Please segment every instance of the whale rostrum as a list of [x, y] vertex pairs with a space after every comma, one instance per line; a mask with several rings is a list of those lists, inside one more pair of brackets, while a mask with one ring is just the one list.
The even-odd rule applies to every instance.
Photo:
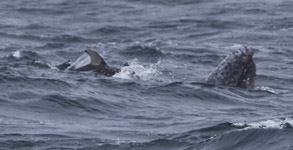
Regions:
[[217, 85], [221, 85], [237, 87], [248, 88], [252, 88], [254, 87], [256, 72], [256, 68], [255, 64], [253, 60], [253, 49], [247, 48], [248, 47], [243, 47], [233, 52], [224, 59], [210, 74], [206, 80], [209, 83]]

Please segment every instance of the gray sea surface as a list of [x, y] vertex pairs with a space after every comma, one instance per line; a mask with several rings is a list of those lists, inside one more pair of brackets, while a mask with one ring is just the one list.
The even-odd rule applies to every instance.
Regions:
[[[0, 3], [0, 150], [7, 150], [102, 150], [106, 149], [113, 150], [293, 150], [293, 66], [293, 1], [286, 0], [162, 0], [3, 0]], [[229, 54], [243, 45], [254, 49], [254, 60], [257, 70], [255, 88], [251, 89], [209, 85], [205, 83], [206, 76]], [[73, 61], [88, 49], [92, 49], [99, 53], [109, 65], [121, 68], [121, 72], [110, 78], [92, 72], [60, 71], [55, 66], [69, 60]], [[130, 66], [122, 66], [127, 62]]]

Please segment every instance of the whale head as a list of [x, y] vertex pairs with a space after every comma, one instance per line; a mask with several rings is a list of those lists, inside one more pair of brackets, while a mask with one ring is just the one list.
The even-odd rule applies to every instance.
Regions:
[[206, 79], [208, 83], [212, 83], [212, 84], [229, 86], [247, 88], [253, 88], [255, 80], [256, 70], [255, 64], [253, 60], [253, 49], [247, 48], [248, 47], [243, 47], [239, 49], [235, 51], [234, 51], [223, 60], [210, 74], [207, 79]]

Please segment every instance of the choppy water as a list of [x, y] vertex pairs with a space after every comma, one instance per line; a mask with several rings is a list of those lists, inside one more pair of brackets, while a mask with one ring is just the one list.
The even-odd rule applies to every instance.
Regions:
[[[156, 0], [49, 0], [45, 1], [35, 0], [2, 0], [0, 4], [0, 143], [0, 149], [39, 150], [71, 149], [86, 150], [114, 149], [119, 150], [227, 150], [237, 149], [250, 150], [293, 150], [293, 99], [293, 20], [293, 2], [289, 0], [244, 0], [240, 1], [228, 0], [223, 1], [215, 0], [184, 0], [178, 1]], [[254, 57], [257, 69], [256, 85], [255, 89], [245, 89], [206, 85], [204, 79], [225, 56], [242, 45], [256, 48]], [[123, 68], [121, 72], [113, 77], [107, 77], [89, 72], [60, 71], [53, 66], [69, 60], [75, 60], [85, 49], [93, 49], [100, 53], [110, 65]], [[127, 61], [131, 66], [121, 67]]]

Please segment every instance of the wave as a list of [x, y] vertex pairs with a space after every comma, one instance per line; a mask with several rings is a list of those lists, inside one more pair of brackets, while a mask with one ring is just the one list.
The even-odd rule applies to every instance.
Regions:
[[289, 118], [273, 119], [265, 120], [253, 122], [247, 123], [248, 122], [238, 123], [234, 123], [233, 125], [241, 127], [241, 126], [244, 127], [245, 130], [250, 129], [268, 129], [272, 128], [277, 129], [282, 129], [293, 128], [293, 119], [288, 117]]
[[106, 27], [102, 27], [96, 30], [92, 31], [92, 33], [107, 35], [112, 34], [124, 33], [133, 32], [137, 31], [137, 29], [125, 26], [104, 26]]
[[28, 103], [23, 104], [24, 107], [28, 108], [32, 111], [33, 111], [45, 114], [58, 112], [59, 115], [72, 116], [70, 117], [76, 116], [83, 117], [81, 118], [96, 119], [100, 119], [107, 118], [110, 116], [116, 116], [127, 107], [129, 107], [122, 102], [115, 102], [109, 101], [103, 98], [104, 97], [98, 98], [97, 98], [89, 96], [80, 97], [82, 96], [76, 97], [75, 94], [71, 94], [67, 92], [68, 93], [60, 94], [51, 94], [44, 96], [40, 98], [36, 98], [32, 101], [26, 102]]
[[163, 56], [164, 58], [164, 53], [157, 47], [152, 45], [148, 45], [137, 44], [133, 45], [124, 49], [125, 50], [118, 52], [122, 55], [129, 59], [137, 59], [141, 62], [148, 62], [155, 63], [159, 61]]
[[[73, 86], [71, 84], [67, 82], [62, 80], [46, 78], [34, 77], [30, 77], [20, 76], [8, 74], [0, 74], [0, 77], [1, 83], [10, 87], [9, 85], [20, 86], [24, 86], [25, 84], [27, 88], [36, 89], [36, 90], [49, 89], [57, 91], [60, 90], [67, 91], [65, 90], [71, 89], [69, 88]], [[17, 93], [18, 91], [14, 91]], [[8, 90], [10, 89], [9, 87]], [[21, 91], [19, 91], [20, 92], [21, 94]]]
[[157, 47], [153, 45], [151, 45], [135, 44], [131, 46], [126, 48], [126, 49], [119, 53], [126, 55], [135, 55], [139, 56], [137, 55], [147, 56], [151, 56], [155, 57], [163, 55], [163, 51], [162, 53], [161, 50]]
[[[190, 150], [194, 149], [201, 150], [214, 150], [237, 149], [247, 150], [256, 149], [263, 150], [272, 149], [280, 149], [289, 150], [293, 148], [293, 146], [291, 138], [293, 134], [293, 130], [290, 128], [278, 129], [264, 128], [244, 129], [248, 126], [243, 125], [239, 126], [232, 123], [227, 122], [208, 127], [181, 133], [177, 133], [146, 142], [113, 140], [102, 140], [98, 138], [84, 138], [77, 136], [74, 137], [62, 134], [10, 134], [0, 134], [1, 139], [0, 145], [3, 145], [16, 148], [30, 147], [34, 147], [52, 149], [114, 149], [118, 150], [131, 149], [141, 150], [152, 149], [179, 149]], [[25, 138], [29, 136], [29, 139]], [[279, 143], [277, 144], [271, 144], [273, 143]]]
[[39, 41], [54, 42], [63, 42], [68, 43], [85, 42], [95, 42], [98, 40], [94, 39], [86, 38], [79, 36], [66, 34], [56, 35], [42, 35], [24, 34], [13, 34], [0, 32], [0, 36], [2, 37], [9, 38], [25, 40]]
[[68, 11], [67, 9], [67, 11], [63, 10], [43, 8], [34, 8], [22, 7], [15, 10], [21, 13], [31, 14], [38, 15], [36, 14], [43, 15], [60, 15], [70, 13], [72, 13], [72, 11]]
[[[107, 141], [107, 142], [99, 140], [98, 138], [92, 139], [84, 144], [79, 145], [81, 149], [114, 149], [118, 150], [127, 149], [135, 149], [139, 150], [152, 149], [179, 149], [190, 150], [194, 149], [201, 150], [214, 150], [237, 149], [249, 150], [254, 149], [264, 150], [271, 149], [282, 149], [289, 150], [293, 147], [291, 138], [290, 138], [293, 134], [293, 130], [289, 129], [280, 130], [278, 129], [265, 129], [261, 128], [257, 129], [241, 130], [246, 127], [242, 127], [236, 126], [231, 123], [223, 123], [214, 126], [172, 135], [147, 142], [123, 141]], [[87, 139], [75, 139], [75, 142], [79, 143]], [[71, 145], [66, 148], [75, 148], [77, 145]], [[66, 143], [67, 139], [61, 143]], [[56, 146], [58, 147], [53, 148], [60, 148], [60, 146]], [[279, 143], [277, 144], [271, 144], [273, 143]]]
[[31, 66], [38, 67], [36, 68], [51, 69], [58, 70], [58, 68], [57, 68], [44, 60], [43, 60], [42, 56], [41, 56], [37, 53], [33, 51], [15, 51], [5, 57], [3, 57], [11, 61], [9, 65], [14, 64], [21, 64]]
[[66, 47], [67, 45], [65, 43], [57, 42], [52, 42], [48, 43], [40, 47], [37, 48], [44, 49], [62, 49]]
[[32, 59], [30, 60], [34, 59], [37, 60], [35, 59], [39, 59], [42, 57], [35, 52], [33, 51], [15, 51], [13, 52], [4, 58], [13, 59], [13, 58], [20, 59], [22, 58], [27, 59]]
[[198, 4], [203, 2], [207, 2], [203, 0], [184, 0], [180, 1], [174, 0], [159, 0], [161, 1], [153, 0], [127, 0], [129, 1], [133, 2], [131, 1], [137, 2], [151, 4], [169, 5], [173, 6], [174, 5], [183, 5]]
[[[167, 144], [171, 146], [172, 144], [172, 148], [178, 149], [178, 147], [182, 149], [211, 149], [215, 150], [236, 149], [243, 149], [247, 150], [256, 149], [289, 149], [293, 147], [292, 141], [290, 137], [293, 135], [292, 124], [293, 123], [291, 118], [284, 119], [280, 119], [261, 121], [250, 123], [238, 124], [240, 123], [223, 123], [213, 126], [196, 130], [189, 131], [184, 133], [175, 134], [169, 137], [153, 141], [148, 143], [146, 147], [156, 145], [156, 147], [160, 147]], [[271, 143], [279, 143], [273, 146]]]
[[[292, 141], [290, 138], [293, 134], [292, 125], [292, 119], [289, 118], [285, 119], [278, 119], [262, 121], [256, 121], [258, 122], [240, 124], [236, 123], [230, 125], [235, 126], [241, 128], [236, 130], [230, 130], [223, 133], [218, 134], [206, 143], [204, 147], [206, 149], [248, 149], [246, 150], [253, 149], [289, 149], [293, 148]], [[271, 144], [273, 143], [279, 143], [277, 144]]]
[[293, 83], [293, 81], [291, 77], [285, 74], [285, 75], [280, 74], [276, 74], [272, 71], [270, 72], [274, 73], [272, 75], [268, 74], [267, 76], [267, 74], [261, 75], [263, 74], [258, 74], [256, 77], [256, 82], [259, 86], [258, 90], [259, 89], [262, 90], [266, 90], [267, 91], [276, 94], [289, 92], [287, 91], [290, 89], [292, 88], [289, 86], [285, 86], [287, 85], [282, 83], [289, 83], [287, 84]]

